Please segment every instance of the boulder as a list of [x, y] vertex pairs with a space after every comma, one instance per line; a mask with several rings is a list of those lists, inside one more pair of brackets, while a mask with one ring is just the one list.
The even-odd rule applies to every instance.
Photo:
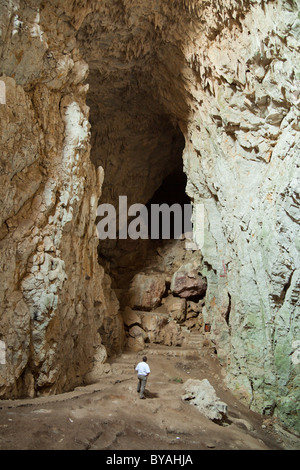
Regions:
[[170, 321], [167, 325], [166, 324], [160, 332], [159, 338], [159, 342], [167, 346], [180, 346], [182, 345], [184, 340], [184, 336], [180, 327], [175, 321]]
[[134, 337], [129, 336], [126, 341], [126, 349], [131, 351], [138, 352], [143, 350], [144, 348], [144, 340], [142, 336]]
[[147, 339], [147, 334], [140, 326], [136, 325], [133, 325], [129, 330], [129, 336], [136, 338], [141, 336], [144, 340]]
[[166, 308], [171, 318], [176, 321], [180, 323], [184, 321], [185, 320], [186, 312], [186, 299], [172, 296], [173, 295], [169, 295], [164, 301], [164, 305]]
[[147, 333], [139, 326], [137, 325], [133, 325], [129, 330], [129, 335], [126, 343], [127, 349], [134, 351], [140, 351], [144, 349], [144, 344], [148, 337]]
[[191, 404], [195, 405], [198, 410], [205, 416], [218, 424], [222, 424], [227, 418], [227, 404], [221, 401], [217, 396], [215, 390], [206, 378], [202, 381], [194, 379], [189, 379], [183, 385], [186, 393], [182, 397], [183, 400], [190, 401]]
[[157, 307], [161, 304], [161, 300], [166, 288], [165, 277], [161, 274], [157, 273], [153, 274], [139, 273], [134, 276], [132, 281], [131, 286], [129, 290], [129, 306], [134, 309], [144, 310], [148, 311]]
[[[144, 339], [146, 339], [153, 343], [157, 343], [162, 344], [169, 346], [181, 346], [184, 340], [184, 336], [179, 325], [173, 320], [169, 320], [169, 313], [151, 312], [137, 312], [140, 318], [142, 330], [143, 330], [145, 335]], [[132, 328], [136, 328], [136, 325]], [[129, 332], [132, 330], [130, 328]]]
[[140, 324], [140, 318], [136, 312], [129, 307], [126, 307], [122, 315], [124, 324], [127, 327], [129, 327], [135, 324]]
[[198, 267], [196, 262], [192, 262], [183, 265], [174, 273], [170, 287], [173, 294], [186, 299], [197, 296], [204, 296], [206, 292], [207, 286], [206, 279], [201, 276], [198, 271]]
[[161, 341], [160, 336], [161, 338], [161, 332], [164, 327], [168, 322], [168, 314], [161, 313], [157, 312], [139, 312], [139, 315], [142, 327], [147, 334], [150, 341], [151, 342], [157, 343]]

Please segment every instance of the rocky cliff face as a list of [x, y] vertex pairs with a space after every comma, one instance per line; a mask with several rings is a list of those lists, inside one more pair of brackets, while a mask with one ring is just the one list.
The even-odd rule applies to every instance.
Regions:
[[[1, 162], [1, 264], [3, 281], [1, 288], [1, 338], [7, 346], [7, 364], [1, 369], [2, 379], [1, 393], [4, 397], [64, 390], [82, 379], [94, 355], [103, 362], [107, 349], [121, 348], [123, 331], [116, 299], [103, 269], [97, 264], [95, 222], [98, 200], [117, 203], [118, 195], [127, 195], [129, 202], [147, 202], [165, 177], [180, 166], [182, 147], [184, 168], [188, 181], [186, 190], [194, 204], [204, 204], [203, 274], [207, 280], [206, 303], [203, 312], [205, 322], [211, 325], [211, 337], [220, 360], [226, 366], [228, 383], [232, 390], [253, 409], [266, 414], [275, 414], [289, 427], [300, 432], [297, 422], [297, 403], [299, 399], [299, 303], [300, 272], [299, 205], [299, 39], [300, 27], [297, 4], [291, 0], [272, 1], [250, 0], [206, 2], [187, 0], [164, 2], [136, 0], [25, 2], [1, 2], [1, 80], [6, 86], [6, 104], [0, 105], [3, 148]], [[112, 244], [106, 249], [113, 253], [117, 246]], [[103, 336], [106, 340], [106, 350], [101, 343]]]
[[1, 107], [1, 234], [1, 292], [0, 337], [6, 347], [6, 364], [1, 366], [1, 396], [6, 398], [65, 390], [81, 382], [98, 348], [106, 355], [99, 332], [106, 325], [106, 317], [110, 318], [112, 327], [118, 332], [118, 303], [109, 286], [110, 282], [97, 262], [97, 238], [94, 224], [98, 200], [101, 193], [102, 173], [96, 171], [90, 160], [90, 127], [86, 102], [87, 85], [83, 83], [87, 74], [87, 66], [82, 59], [76, 46], [75, 33], [88, 10], [71, 3], [48, 2], [44, 5], [40, 2], [1, 2], [1, 80], [4, 91]]

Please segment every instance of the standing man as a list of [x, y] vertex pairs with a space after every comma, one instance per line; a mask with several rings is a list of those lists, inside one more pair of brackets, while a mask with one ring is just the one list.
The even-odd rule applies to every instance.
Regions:
[[148, 364], [147, 363], [147, 358], [148, 357], [144, 356], [142, 362], [138, 363], [135, 369], [137, 373], [139, 382], [138, 381], [137, 392], [140, 393], [140, 398], [143, 399], [145, 398], [144, 395], [145, 388], [147, 380], [147, 378], [150, 373], [150, 369]]

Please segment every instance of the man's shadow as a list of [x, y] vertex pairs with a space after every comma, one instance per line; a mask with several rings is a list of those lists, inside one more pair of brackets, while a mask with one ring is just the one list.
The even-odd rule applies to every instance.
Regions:
[[154, 392], [150, 392], [149, 390], [145, 389], [144, 394], [145, 398], [151, 398], [149, 399], [157, 398], [159, 397], [158, 393]]

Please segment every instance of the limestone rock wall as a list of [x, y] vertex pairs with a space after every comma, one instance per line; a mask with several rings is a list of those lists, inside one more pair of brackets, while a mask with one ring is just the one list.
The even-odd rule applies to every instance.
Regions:
[[82, 377], [90, 369], [96, 349], [104, 349], [99, 332], [101, 328], [105, 329], [108, 316], [112, 327], [121, 324], [118, 319], [118, 302], [110, 288], [110, 283], [97, 261], [97, 237], [94, 225], [98, 199], [101, 193], [102, 178], [101, 169], [97, 173], [90, 161], [90, 127], [86, 102], [87, 86], [84, 82], [88, 69], [76, 46], [75, 33], [89, 9], [70, 1], [64, 2], [1, 2], [0, 75], [3, 91], [1, 109], [1, 171], [0, 198], [1, 202], [0, 241], [1, 284], [0, 289], [0, 339], [5, 343], [6, 363], [0, 366], [0, 397], [9, 398], [68, 390], [82, 381]]
[[[239, 17], [231, 11], [230, 28], [225, 27], [213, 41], [209, 37], [197, 47], [197, 41], [191, 49], [190, 64], [198, 79], [193, 88], [194, 99], [194, 118], [189, 127], [184, 155], [185, 168], [189, 178], [187, 191], [195, 202], [203, 203], [205, 210], [205, 226], [203, 254], [208, 282], [204, 320], [212, 325], [211, 336], [216, 345], [218, 356], [228, 370], [227, 382], [237, 395], [253, 408], [267, 414], [275, 414], [288, 426], [300, 432], [297, 405], [299, 398], [299, 291], [300, 287], [299, 228], [299, 194], [300, 180], [299, 157], [299, 72], [298, 68], [300, 27], [296, 2], [250, 2], [250, 8]], [[201, 90], [201, 106], [197, 98], [197, 88]]]

